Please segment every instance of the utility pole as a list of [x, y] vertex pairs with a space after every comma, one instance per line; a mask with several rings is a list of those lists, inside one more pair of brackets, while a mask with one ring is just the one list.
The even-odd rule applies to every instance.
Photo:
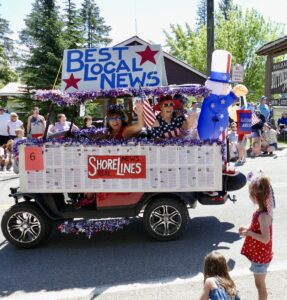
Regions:
[[212, 52], [213, 54], [214, 48], [214, 0], [206, 0], [207, 2], [207, 73], [210, 74], [211, 68]]

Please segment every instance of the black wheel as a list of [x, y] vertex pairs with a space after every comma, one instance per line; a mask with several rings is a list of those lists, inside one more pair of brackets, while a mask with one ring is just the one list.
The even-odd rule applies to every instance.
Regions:
[[1, 227], [4, 237], [12, 244], [17, 247], [22, 248], [30, 248], [35, 246], [49, 237], [52, 227], [52, 221], [48, 219], [44, 213], [37, 207], [32, 203], [20, 203], [13, 206], [7, 211], [4, 214], [1, 223]]
[[180, 202], [179, 200], [164, 198], [159, 198], [148, 205], [144, 212], [143, 220], [145, 228], [147, 232], [150, 236], [159, 240], [172, 240], [178, 238], [185, 230], [187, 226], [189, 217], [187, 208], [184, 203]]

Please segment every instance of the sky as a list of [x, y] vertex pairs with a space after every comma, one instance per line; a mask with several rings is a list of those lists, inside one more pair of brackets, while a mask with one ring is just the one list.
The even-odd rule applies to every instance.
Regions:
[[[187, 23], [194, 26], [196, 22], [196, 15], [198, 0], [95, 0], [100, 9], [101, 15], [105, 20], [106, 24], [112, 27], [110, 35], [113, 41], [111, 45], [121, 42], [135, 35], [137, 35], [144, 40], [152, 42], [156, 44], [165, 44], [165, 37], [163, 30], [169, 31], [170, 24], [178, 24], [183, 25]], [[17, 38], [17, 32], [25, 27], [24, 19], [30, 13], [34, 0], [0, 0], [0, 16], [9, 21], [10, 27], [14, 33], [13, 38]], [[285, 31], [287, 34], [287, 20], [286, 16], [287, 6], [287, 1], [283, 0], [233, 0], [235, 4], [238, 4], [245, 9], [250, 8], [254, 8], [262, 14], [267, 19], [286, 24]], [[81, 0], [75, 0], [80, 8]], [[64, 0], [57, 0], [59, 4], [64, 2]], [[217, 7], [219, 1], [215, 0], [215, 6]]]

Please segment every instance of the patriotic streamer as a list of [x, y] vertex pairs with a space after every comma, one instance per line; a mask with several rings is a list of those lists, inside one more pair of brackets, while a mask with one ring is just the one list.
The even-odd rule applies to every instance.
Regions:
[[66, 221], [58, 226], [58, 230], [62, 233], [67, 234], [78, 235], [82, 233], [83, 233], [89, 238], [96, 235], [99, 231], [113, 232], [117, 231], [123, 228], [124, 226], [129, 224], [130, 222], [128, 218], [116, 218], [118, 219], [96, 220], [86, 220], [70, 221]]
[[[223, 158], [226, 156], [225, 143], [217, 139], [201, 141], [202, 140], [190, 139], [185, 137], [181, 138], [158, 139], [135, 138], [118, 140], [112, 139], [102, 139], [94, 140], [86, 137], [90, 132], [93, 136], [93, 131], [99, 135], [103, 134], [106, 130], [106, 128], [102, 128], [98, 129], [94, 128], [91, 129], [87, 129], [76, 132], [76, 136], [73, 138], [67, 138], [59, 139], [55, 138], [51, 139], [34, 139], [20, 140], [14, 143], [13, 148], [13, 153], [14, 157], [19, 155], [19, 146], [24, 144], [25, 145], [32, 146], [55, 145], [80, 146], [80, 145], [89, 146], [89, 145], [101, 147], [104, 146], [115, 146], [119, 145], [124, 146], [138, 146], [136, 145], [147, 146], [153, 145], [156, 146], [194, 146], [213, 145], [214, 143], [221, 146], [221, 153]], [[84, 132], [84, 136], [80, 135]]]
[[[140, 97], [140, 88], [130, 88], [128, 89], [115, 89], [91, 91], [87, 91], [68, 93], [64, 93], [59, 90], [37, 90], [33, 98], [36, 100], [44, 102], [51, 101], [56, 104], [60, 106], [69, 106], [79, 104], [99, 98], [111, 98], [128, 96], [133, 97]], [[196, 85], [192, 85], [185, 87], [174, 87], [170, 86], [166, 87], [148, 88], [150, 87], [142, 87], [142, 89], [147, 96], [153, 96], [158, 97], [162, 95], [169, 95], [182, 94], [187, 96], [200, 97], [204, 97], [208, 95], [210, 91], [204, 86]]]

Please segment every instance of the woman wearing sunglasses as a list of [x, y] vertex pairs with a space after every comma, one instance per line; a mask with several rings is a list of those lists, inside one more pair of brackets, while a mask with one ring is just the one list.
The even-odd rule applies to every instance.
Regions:
[[188, 130], [194, 125], [195, 121], [195, 117], [191, 115], [187, 117], [183, 115], [176, 115], [176, 109], [180, 107], [181, 104], [179, 100], [173, 98], [169, 95], [165, 96], [161, 96], [158, 100], [158, 104], [153, 109], [161, 112], [157, 115], [157, 119], [154, 124], [152, 130], [152, 138], [170, 138], [179, 136], [181, 130]]
[[133, 137], [137, 135], [141, 131], [144, 126], [143, 115], [143, 107], [141, 103], [137, 103], [134, 111], [137, 115], [137, 123], [128, 126], [128, 120], [127, 116], [122, 109], [121, 105], [111, 105], [108, 110], [105, 119], [105, 125], [108, 131], [107, 134], [107, 138], [120, 140], [121, 139], [125, 139]]

